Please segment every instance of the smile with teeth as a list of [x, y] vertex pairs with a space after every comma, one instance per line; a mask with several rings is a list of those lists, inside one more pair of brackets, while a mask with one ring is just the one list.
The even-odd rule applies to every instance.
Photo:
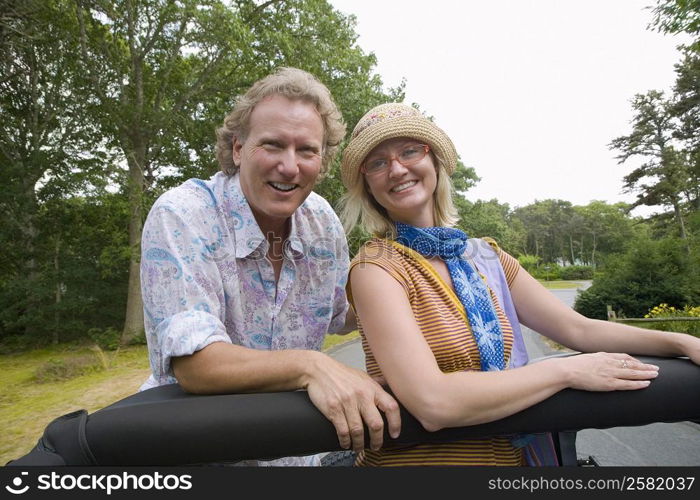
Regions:
[[282, 191], [287, 192], [292, 190], [296, 188], [298, 186], [295, 184], [291, 184], [276, 182], [270, 182], [269, 184], [274, 188], [279, 191]]
[[409, 188], [416, 184], [417, 184], [418, 180], [413, 180], [401, 184], [391, 189], [391, 192], [397, 193]]

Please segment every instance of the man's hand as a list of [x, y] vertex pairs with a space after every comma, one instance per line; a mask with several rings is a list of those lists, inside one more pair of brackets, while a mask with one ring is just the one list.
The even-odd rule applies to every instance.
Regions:
[[309, 368], [308, 382], [305, 386], [312, 402], [335, 426], [340, 444], [344, 449], [353, 448], [357, 453], [366, 447], [364, 440], [364, 425], [368, 427], [370, 438], [370, 447], [374, 450], [381, 448], [383, 441], [384, 423], [379, 409], [385, 414], [388, 426], [389, 435], [394, 438], [398, 437], [401, 429], [399, 406], [395, 399], [390, 395], [375, 381], [364, 372], [347, 366], [319, 352]]

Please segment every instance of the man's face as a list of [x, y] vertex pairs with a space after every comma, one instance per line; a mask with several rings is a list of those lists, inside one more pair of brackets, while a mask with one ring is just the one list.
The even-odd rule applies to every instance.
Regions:
[[287, 220], [309, 195], [320, 172], [324, 130], [321, 118], [313, 105], [302, 100], [291, 100], [278, 94], [264, 99], [256, 105], [250, 117], [249, 132], [243, 143], [234, 138], [233, 151], [233, 160], [239, 167], [241, 188], [261, 229], [265, 232], [282, 229]]

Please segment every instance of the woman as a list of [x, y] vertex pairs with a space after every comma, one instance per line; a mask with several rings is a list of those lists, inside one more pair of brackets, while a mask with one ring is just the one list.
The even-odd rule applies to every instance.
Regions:
[[[346, 232], [359, 223], [376, 237], [364, 245], [352, 262], [348, 286], [349, 298], [357, 315], [369, 374], [385, 379], [397, 398], [429, 430], [470, 425], [501, 419], [539, 402], [565, 388], [600, 391], [645, 389], [658, 374], [658, 367], [643, 363], [625, 353], [666, 356], [686, 356], [700, 364], [700, 339], [681, 334], [647, 330], [585, 318], [561, 303], [493, 242], [468, 238], [462, 231], [452, 228], [457, 219], [450, 179], [458, 158], [453, 143], [442, 130], [410, 106], [391, 103], [373, 108], [359, 121], [343, 154], [342, 177], [347, 190], [343, 213]], [[425, 444], [365, 451], [358, 456], [358, 465], [520, 465], [538, 462], [522, 449], [522, 440], [507, 436], [441, 444]], [[518, 324], [523, 324], [572, 349], [590, 354], [549, 359], [529, 366]]]

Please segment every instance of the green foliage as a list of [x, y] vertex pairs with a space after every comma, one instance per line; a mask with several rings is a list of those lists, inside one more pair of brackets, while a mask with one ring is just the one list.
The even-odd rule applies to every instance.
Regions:
[[[121, 196], [105, 194], [100, 197], [89, 199], [74, 198], [65, 200], [53, 200], [42, 205], [37, 215], [37, 225], [43, 238], [36, 247], [38, 258], [35, 266], [37, 277], [32, 281], [9, 275], [5, 281], [0, 283], [0, 338], [30, 334], [38, 341], [71, 341], [83, 337], [90, 328], [121, 328], [125, 301], [128, 256], [126, 243], [127, 205]], [[31, 294], [37, 304], [29, 313], [27, 298]]]
[[641, 321], [637, 322], [631, 321], [625, 321], [625, 324], [650, 329], [663, 331], [689, 334], [700, 338], [700, 321], [685, 321], [673, 319], [669, 319], [668, 321], [663, 321], [650, 323]]
[[522, 255], [518, 257], [519, 264], [530, 274], [537, 279], [545, 281], [562, 280], [566, 281], [587, 280], [593, 279], [594, 271], [592, 266], [576, 265], [563, 266], [553, 263], [540, 264], [539, 257], [531, 255]]
[[692, 42], [686, 47], [690, 51], [700, 52], [700, 0], [657, 0], [656, 6], [653, 9], [654, 16], [651, 25], [659, 31], [670, 34], [687, 33], [692, 37]]
[[[6, 222], [0, 229], [0, 342], [19, 347], [18, 338], [31, 337], [33, 342], [56, 342], [88, 337], [88, 331], [112, 332], [126, 324], [124, 310], [141, 311], [137, 293], [128, 294], [129, 266], [138, 263], [142, 221], [156, 196], [189, 177], [207, 177], [218, 170], [214, 160], [214, 133], [238, 95], [278, 66], [295, 66], [311, 71], [331, 89], [349, 127], [370, 107], [381, 102], [403, 99], [403, 85], [385, 92], [375, 70], [376, 58], [356, 45], [355, 19], [338, 13], [325, 0], [219, 1], [116, 0], [77, 3], [69, 0], [30, 0], [12, 5], [0, 19], [2, 77], [0, 81], [0, 182], [0, 206]], [[334, 204], [342, 192], [337, 163], [317, 189]], [[144, 342], [137, 313], [126, 321], [136, 324], [134, 341]]]
[[538, 267], [534, 269], [532, 273], [533, 277], [539, 280], [550, 281], [555, 280], [559, 280], [563, 279], [561, 275], [562, 270], [562, 266], [554, 263], [548, 263]]
[[[0, 178], [3, 188], [0, 192], [0, 210], [5, 218], [0, 230], [0, 241], [4, 248], [0, 260], [0, 336], [35, 334], [37, 325], [43, 325], [41, 335], [48, 331], [47, 323], [53, 323], [60, 307], [55, 298], [61, 286], [51, 275], [60, 243], [56, 236], [62, 223], [61, 214], [49, 213], [46, 207], [75, 193], [89, 195], [102, 191], [110, 177], [102, 168], [109, 156], [105, 150], [97, 129], [89, 119], [89, 101], [81, 95], [85, 83], [83, 68], [75, 55], [78, 51], [77, 35], [79, 26], [70, 20], [73, 3], [62, 0], [30, 0], [21, 6], [16, 3], [0, 21], [0, 42], [2, 49], [0, 88], [0, 163]], [[58, 325], [66, 329], [73, 328], [69, 320]]]
[[457, 197], [456, 202], [460, 219], [457, 225], [472, 237], [490, 237], [496, 240], [501, 248], [510, 253], [518, 253], [522, 245], [522, 233], [517, 225], [513, 225], [509, 204], [501, 204], [495, 199], [487, 201], [479, 200], [473, 203], [463, 198]]
[[566, 280], [589, 280], [593, 279], [594, 273], [593, 266], [572, 265], [574, 266], [568, 266], [561, 268], [560, 273], [561, 279]]
[[357, 253], [363, 244], [369, 240], [372, 236], [364, 230], [358, 225], [352, 231], [347, 237], [349, 249], [350, 258], [352, 259]]
[[509, 225], [520, 243], [521, 253], [538, 256], [542, 262], [563, 264], [596, 266], [602, 256], [623, 251], [634, 232], [633, 221], [627, 213], [628, 208], [624, 203], [610, 204], [600, 201], [593, 201], [585, 206], [574, 206], [569, 202], [562, 200], [542, 200], [523, 207], [516, 208], [511, 214]]
[[676, 143], [680, 126], [678, 120], [674, 115], [671, 100], [665, 98], [662, 92], [653, 90], [643, 94], [636, 95], [632, 102], [634, 112], [632, 132], [628, 135], [615, 138], [610, 144], [610, 148], [620, 152], [617, 158], [621, 164], [632, 158], [641, 158], [644, 162], [624, 177], [626, 191], [637, 193], [637, 200], [632, 206], [644, 205], [668, 207], [673, 210], [679, 236], [683, 239], [687, 239], [687, 231], [685, 227], [685, 205], [694, 203], [691, 198], [693, 182], [698, 182], [692, 171], [692, 165], [687, 151], [680, 149]]
[[121, 332], [112, 327], [109, 327], [104, 329], [96, 328], [92, 328], [88, 330], [87, 335], [100, 349], [113, 351], [119, 348], [120, 342]]
[[[462, 161], [458, 159], [456, 168], [451, 177], [454, 189], [459, 195], [462, 195], [476, 184], [480, 180], [474, 168], [464, 165]], [[497, 203], [496, 200], [491, 200], [491, 203]], [[506, 209], [507, 212], [507, 205], [505, 205]]]
[[23, 335], [7, 335], [0, 338], [0, 355], [4, 355], [28, 351], [29, 350], [38, 348], [44, 343], [31, 336]]
[[653, 323], [641, 322], [637, 325], [644, 325], [645, 327], [659, 330], [686, 333], [700, 337], [700, 321], [684, 321], [680, 318], [700, 318], [700, 306], [691, 306], [686, 304], [684, 308], [678, 309], [665, 303], [662, 303], [650, 309], [648, 313], [644, 315], [644, 318], [653, 318], [657, 319], [668, 318], [670, 321], [655, 322]]
[[652, 242], [638, 234], [624, 255], [608, 258], [605, 273], [594, 280], [593, 286], [581, 294], [575, 308], [588, 316], [606, 318], [605, 307], [608, 303], [621, 315], [640, 317], [655, 304], [678, 308], [688, 304], [697, 304], [700, 300], [700, 290], [697, 285], [700, 279], [700, 161], [700, 59], [700, 2], [696, 0], [656, 0], [651, 26], [662, 32], [672, 34], [684, 32], [692, 36], [691, 44], [681, 48], [684, 58], [676, 67], [677, 78], [672, 97], [655, 90], [636, 95], [632, 101], [633, 116], [631, 133], [614, 139], [609, 146], [618, 151], [620, 164], [634, 157], [643, 162], [624, 177], [626, 190], [638, 193], [637, 205], [659, 206], [667, 208], [668, 212], [652, 217], [644, 227], [645, 236], [660, 239]]
[[686, 187], [687, 193], [685, 197], [689, 202], [691, 214], [700, 211], [700, 37], [698, 37], [695, 51], [686, 53], [685, 57], [676, 67], [677, 76], [674, 88], [674, 96], [670, 112], [678, 119], [678, 125], [676, 133], [676, 137], [682, 141], [685, 151], [687, 165], [686, 169], [689, 180]]
[[535, 271], [538, 266], [541, 259], [538, 256], [526, 254], [524, 254], [517, 257], [519, 264], [527, 271], [531, 274]]
[[693, 269], [692, 260], [684, 250], [684, 245], [677, 240], [669, 239], [658, 241], [638, 239], [624, 255], [610, 256], [607, 260], [604, 274], [596, 277], [592, 286], [579, 295], [574, 306], [575, 310], [586, 316], [601, 319], [607, 319], [606, 306], [610, 304], [619, 317], [642, 317], [653, 304], [666, 303], [679, 307], [689, 303], [697, 303], [700, 298], [694, 277], [698, 273]]

